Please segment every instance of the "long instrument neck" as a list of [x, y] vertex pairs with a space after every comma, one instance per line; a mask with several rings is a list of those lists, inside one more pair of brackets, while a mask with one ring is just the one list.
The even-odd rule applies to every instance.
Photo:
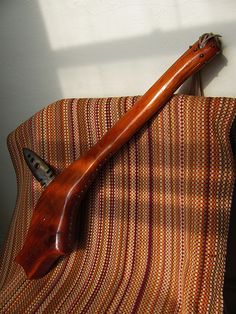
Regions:
[[95, 163], [96, 166], [102, 163], [113, 154], [125, 143], [129, 140], [140, 127], [157, 112], [159, 111], [173, 94], [182, 84], [190, 76], [198, 71], [220, 51], [220, 48], [215, 38], [211, 38], [203, 47], [199, 47], [199, 41], [189, 48], [159, 79], [135, 104], [132, 108], [123, 115], [119, 120], [86, 154], [84, 158]]
[[100, 165], [101, 165], [125, 143], [129, 140], [140, 127], [159, 110], [160, 110], [178, 87], [190, 76], [199, 70], [203, 65], [221, 51], [217, 41], [217, 37], [209, 34], [196, 43], [173, 64], [163, 75], [119, 121], [84, 155], [74, 162], [57, 176], [45, 189], [37, 203], [23, 248], [16, 257], [16, 261], [24, 268], [29, 278], [39, 278], [46, 274], [57, 259], [61, 256], [70, 253], [73, 249], [76, 239], [76, 223], [78, 211], [78, 206], [87, 188], [95, 176]]

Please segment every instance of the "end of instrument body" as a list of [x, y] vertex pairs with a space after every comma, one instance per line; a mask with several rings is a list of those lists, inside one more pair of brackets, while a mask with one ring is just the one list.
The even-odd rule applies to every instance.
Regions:
[[74, 248], [76, 242], [75, 235], [76, 235], [77, 209], [78, 202], [71, 203], [71, 201], [62, 203], [53, 194], [46, 191], [46, 197], [43, 193], [33, 213], [32, 219], [23, 247], [14, 260], [21, 265], [29, 279], [36, 279], [40, 278], [46, 274], [60, 257], [71, 253]]
[[[191, 46], [190, 45], [190, 50], [186, 52], [186, 53], [191, 55], [192, 59], [191, 58], [189, 59], [196, 63], [196, 67], [192, 67], [192, 72], [196, 72], [196, 69], [201, 69], [205, 64], [209, 62], [218, 54], [222, 52], [222, 47], [221, 42], [219, 38], [221, 37], [220, 35], [216, 35], [212, 33], [205, 33], [198, 38], [200, 39], [196, 42]], [[199, 61], [196, 60], [198, 59]]]
[[54, 250], [52, 249], [48, 249], [48, 247], [47, 246], [45, 251], [45, 246], [40, 243], [39, 246], [37, 243], [37, 249], [28, 243], [28, 244], [23, 247], [23, 248], [16, 257], [15, 260], [19, 265], [21, 265], [25, 272], [28, 279], [39, 279], [46, 275], [51, 268], [52, 268], [55, 263], [61, 256], [65, 255], [64, 253], [59, 251], [55, 248]]
[[79, 193], [78, 188], [74, 189], [74, 182], [70, 175], [70, 171], [67, 170], [50, 183], [43, 192], [34, 210], [29, 228], [23, 247], [14, 260], [21, 265], [29, 279], [37, 279], [42, 277], [48, 273], [48, 272], [59, 258], [72, 252], [77, 242], [76, 235], [78, 216], [79, 211], [78, 209], [82, 193]]

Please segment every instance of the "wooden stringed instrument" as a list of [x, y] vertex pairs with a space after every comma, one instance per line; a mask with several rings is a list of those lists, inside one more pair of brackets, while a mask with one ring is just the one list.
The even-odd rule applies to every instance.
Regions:
[[28, 278], [33, 279], [39, 278], [45, 275], [51, 268], [54, 263], [62, 256], [71, 253], [74, 248], [76, 239], [75, 238], [79, 205], [88, 187], [95, 177], [98, 171], [107, 160], [142, 127], [145, 123], [149, 119], [162, 108], [181, 84], [189, 77], [201, 69], [201, 68], [221, 51], [219, 36], [209, 33], [201, 36], [157, 81], [135, 104], [131, 109], [124, 114], [121, 118], [87, 153], [76, 160], [58, 175], [44, 190], [34, 210], [30, 226], [22, 249], [16, 257], [16, 261], [24, 268]]

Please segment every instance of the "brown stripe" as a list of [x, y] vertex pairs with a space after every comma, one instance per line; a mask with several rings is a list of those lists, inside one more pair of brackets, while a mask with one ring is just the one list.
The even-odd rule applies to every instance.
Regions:
[[[152, 252], [152, 240], [153, 242], [152, 236], [152, 232], [153, 216], [152, 212], [153, 208], [153, 202], [152, 198], [153, 192], [153, 187], [152, 170], [153, 169], [149, 168], [149, 230], [148, 251], [148, 256], [145, 274], [142, 282], [141, 287], [137, 296], [136, 301], [133, 308], [132, 313], [136, 313], [141, 302], [142, 298], [144, 294], [148, 279], [151, 266]], [[151, 164], [153, 163], [152, 156], [152, 146], [151, 148], [152, 135], [150, 131], [150, 122], [148, 122], [148, 138], [149, 158], [149, 163]]]

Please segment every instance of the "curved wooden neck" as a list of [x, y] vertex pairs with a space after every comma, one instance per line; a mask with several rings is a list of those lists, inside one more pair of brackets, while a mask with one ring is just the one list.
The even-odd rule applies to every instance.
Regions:
[[78, 205], [88, 186], [95, 176], [100, 166], [125, 143], [129, 140], [138, 129], [159, 110], [160, 110], [181, 84], [190, 76], [198, 71], [220, 51], [217, 38], [213, 36], [208, 36], [207, 40], [199, 40], [180, 57], [161, 77], [119, 121], [103, 136], [99, 142], [95, 145], [84, 155], [70, 165], [48, 185], [42, 194], [33, 213], [31, 224], [23, 248], [17, 256], [16, 260], [25, 270], [28, 278], [40, 278], [48, 272], [55, 261], [61, 256], [70, 253], [73, 249], [75, 241], [76, 227], [76, 223], [78, 211]]

